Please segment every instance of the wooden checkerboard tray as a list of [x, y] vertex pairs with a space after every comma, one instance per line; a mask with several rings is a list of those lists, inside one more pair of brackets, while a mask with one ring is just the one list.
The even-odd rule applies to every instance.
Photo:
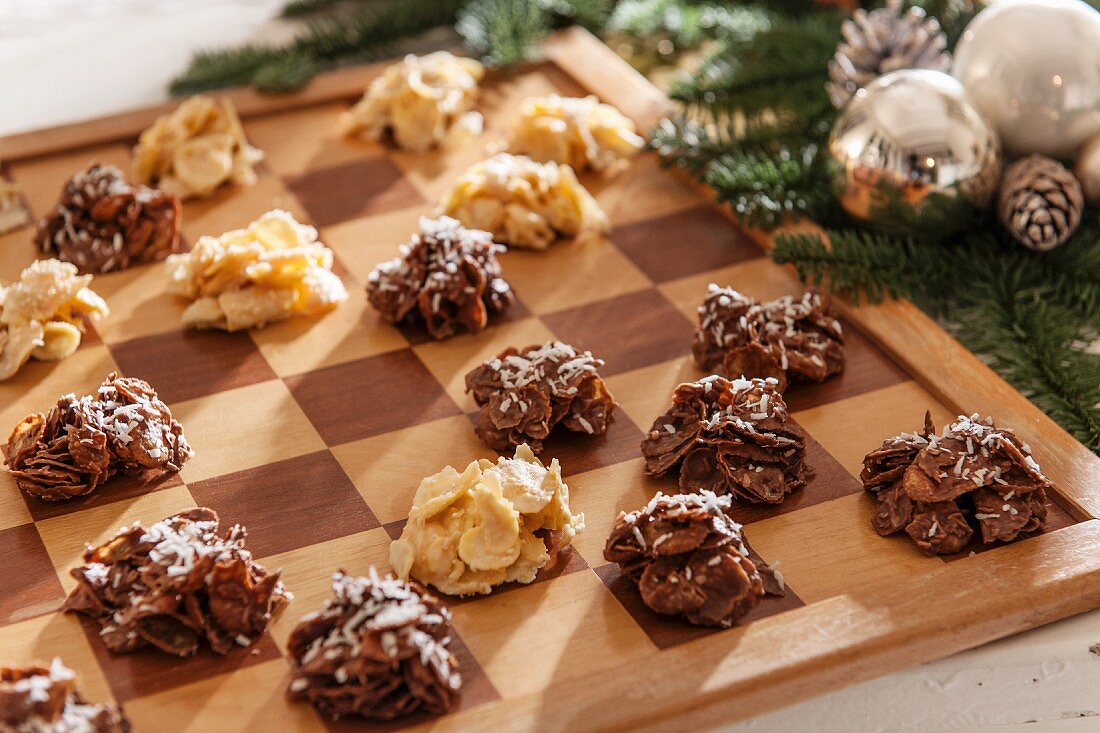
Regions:
[[[72, 358], [57, 364], [32, 362], [0, 388], [0, 430], [70, 391], [90, 391], [113, 368], [151, 381], [182, 423], [198, 454], [179, 473], [150, 486], [119, 478], [85, 499], [51, 505], [27, 497], [0, 471], [0, 649], [8, 662], [61, 655], [80, 675], [88, 698], [119, 701], [141, 731], [306, 731], [418, 727], [507, 730], [669, 729], [728, 722], [909, 664], [930, 659], [1100, 605], [1100, 462], [906, 302], [844, 310], [847, 365], [843, 374], [820, 385], [793, 387], [786, 396], [794, 417], [807, 430], [812, 482], [779, 506], [738, 506], [737, 514], [755, 551], [782, 570], [790, 589], [784, 599], [768, 599], [734, 630], [706, 630], [656, 616], [601, 555], [616, 512], [640, 507], [659, 489], [674, 490], [675, 478], [645, 478], [638, 443], [679, 382], [700, 377], [689, 356], [694, 313], [710, 282], [730, 284], [760, 299], [802, 290], [798, 282], [691, 186], [645, 155], [625, 175], [584, 179], [615, 224], [609, 242], [561, 243], [544, 253], [509, 252], [502, 264], [521, 301], [486, 332], [441, 343], [381, 323], [365, 302], [363, 287], [371, 267], [394, 254], [451, 180], [505, 135], [519, 101], [532, 94], [595, 92], [647, 127], [668, 102], [592, 37], [572, 31], [551, 40], [546, 63], [491, 75], [481, 101], [488, 132], [477, 144], [449, 154], [413, 155], [334, 136], [335, 118], [378, 72], [379, 66], [334, 72], [290, 99], [234, 92], [250, 141], [268, 153], [257, 184], [184, 205], [187, 238], [242, 226], [275, 206], [317, 226], [351, 292], [351, 301], [324, 318], [295, 320], [250, 333], [183, 332], [178, 324], [184, 303], [164, 294], [163, 268], [151, 265], [95, 278], [94, 287], [113, 309]], [[307, 705], [287, 703], [286, 638], [298, 618], [328, 598], [330, 572], [388, 568], [388, 545], [400, 532], [418, 482], [447, 464], [460, 467], [489, 451], [474, 438], [463, 374], [504, 347], [554, 339], [596, 352], [621, 408], [606, 437], [554, 436], [545, 455], [559, 457], [588, 530], [533, 583], [452, 604], [465, 685], [460, 709], [437, 721], [415, 718], [384, 726], [325, 721]], [[57, 612], [85, 542], [96, 543], [133, 520], [153, 521], [198, 504], [249, 527], [250, 547], [268, 568], [280, 568], [296, 597], [256, 647], [181, 661], [150, 651], [116, 657], [104, 651], [93, 626]], [[872, 504], [857, 481], [862, 456], [888, 436], [919, 427], [926, 408], [939, 425], [960, 412], [984, 411], [1019, 429], [1058, 488], [1044, 534], [1012, 545], [948, 560], [922, 555], [906, 538], [879, 538], [869, 526]], [[52, 206], [65, 179], [94, 159], [128, 168], [131, 145], [158, 109], [0, 141], [5, 175], [21, 183], [35, 216]], [[36, 254], [25, 230], [0, 238], [0, 280], [11, 280]]]

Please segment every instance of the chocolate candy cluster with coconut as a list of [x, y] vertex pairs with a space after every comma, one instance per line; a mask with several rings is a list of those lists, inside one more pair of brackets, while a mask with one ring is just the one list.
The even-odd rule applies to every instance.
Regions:
[[204, 639], [216, 654], [225, 654], [235, 646], [250, 646], [265, 632], [273, 613], [290, 597], [276, 573], [268, 573], [245, 547], [246, 530], [238, 524], [219, 536], [219, 517], [212, 509], [196, 508], [169, 517], [146, 528], [135, 522], [102, 545], [84, 551], [84, 564], [70, 571], [78, 583], [65, 602], [63, 610], [86, 615], [100, 622], [100, 636], [109, 651], [125, 654], [149, 645], [180, 657], [195, 655]]
[[488, 446], [504, 453], [526, 442], [536, 454], [541, 451], [544, 440], [557, 424], [571, 431], [593, 435], [604, 435], [613, 416], [615, 401], [597, 371], [605, 362], [586, 351], [582, 352], [563, 342], [553, 342], [538, 346], [530, 346], [522, 350], [508, 348], [496, 357], [480, 365], [466, 375], [466, 391], [471, 392], [480, 410], [475, 428], [477, 434]]
[[750, 502], [780, 503], [791, 492], [804, 486], [809, 474], [805, 462], [805, 434], [790, 418], [775, 378], [729, 379], [713, 375], [696, 382], [680, 384], [674, 391], [672, 407], [656, 420], [641, 444], [647, 474], [659, 477], [679, 465], [679, 486], [684, 493], [708, 490], [720, 495], [731, 494]]
[[783, 581], [761, 561], [752, 559], [743, 538], [741, 526], [728, 516], [732, 498], [704, 490], [696, 494], [666, 495], [660, 492], [642, 510], [619, 514], [605, 547], [604, 556], [609, 561], [618, 563], [624, 575], [636, 584], [646, 605], [660, 614], [682, 615], [693, 624], [726, 628], [735, 624], [759, 603], [765, 594], [783, 595]]
[[332, 718], [354, 715], [389, 720], [418, 711], [443, 715], [455, 707], [462, 682], [457, 661], [448, 648], [452, 636], [450, 611], [416, 582], [379, 576], [372, 566], [368, 577], [352, 577], [338, 571], [333, 577], [334, 598], [327, 601], [321, 611], [305, 616], [291, 634], [288, 645], [294, 672], [288, 689], [292, 697], [307, 700]]
[[805, 293], [800, 300], [787, 295], [772, 301], [760, 303], [733, 289], [711, 284], [706, 298], [698, 310], [700, 321], [693, 340], [693, 351], [696, 362], [702, 369], [719, 372], [731, 377], [773, 377], [779, 381], [779, 391], [784, 391], [790, 377], [819, 382], [842, 370], [844, 361], [842, 348], [843, 338], [841, 325], [832, 315], [828, 299], [813, 291]]
[[8, 441], [6, 462], [17, 485], [27, 493], [48, 501], [58, 501], [90, 493], [117, 472], [141, 473], [178, 471], [193, 453], [178, 423], [150, 385], [141, 379], [121, 377], [111, 372], [94, 394], [78, 398], [73, 394], [62, 396], [48, 414], [37, 413], [27, 416], [15, 428]]
[[921, 433], [904, 433], [889, 439], [863, 459], [862, 483], [880, 502], [871, 522], [878, 533], [884, 536], [905, 531], [921, 549], [930, 554], [953, 554], [961, 551], [970, 543], [977, 528], [982, 543], [1008, 542], [1040, 528], [1047, 515], [1046, 492], [1052, 486], [1032, 456], [1029, 445], [1020, 441], [1012, 430], [995, 426], [991, 418], [976, 415], [960, 416], [937, 435], [928, 415]]
[[131, 729], [129, 722], [118, 707], [110, 704], [97, 704], [85, 702], [77, 690], [75, 673], [55, 658], [49, 667], [34, 665], [19, 667], [0, 667], [0, 733], [128, 733]]
[[491, 233], [463, 227], [456, 219], [444, 216], [436, 219], [421, 217], [420, 232], [400, 248], [401, 256], [379, 264], [370, 274], [367, 287], [368, 300], [385, 321], [392, 323], [411, 321], [422, 323], [432, 337], [438, 340], [449, 338], [461, 332], [477, 333], [487, 326], [489, 316], [503, 312], [514, 302], [515, 296], [508, 282], [502, 277], [497, 255], [505, 251], [505, 247], [494, 242]]

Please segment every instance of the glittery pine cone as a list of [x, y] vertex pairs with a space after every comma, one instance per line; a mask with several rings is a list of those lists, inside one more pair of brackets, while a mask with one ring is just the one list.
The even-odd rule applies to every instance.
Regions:
[[998, 200], [998, 215], [1003, 226], [1019, 243], [1036, 250], [1049, 250], [1065, 242], [1079, 226], [1084, 206], [1084, 198], [1081, 185], [1070, 171], [1055, 160], [1038, 155], [1033, 155], [1014, 162], [1005, 172]]

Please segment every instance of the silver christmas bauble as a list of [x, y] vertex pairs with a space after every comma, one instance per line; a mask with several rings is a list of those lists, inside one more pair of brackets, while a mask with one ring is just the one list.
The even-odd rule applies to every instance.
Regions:
[[950, 75], [932, 70], [905, 69], [886, 74], [859, 91], [834, 125], [828, 144], [834, 188], [843, 208], [853, 217], [875, 227], [904, 234], [947, 235], [961, 228], [990, 203], [999, 182], [1002, 164], [998, 137], [966, 98], [962, 85]]
[[998, 0], [979, 13], [966, 28], [955, 49], [954, 75], [962, 82], [975, 106], [992, 122], [1007, 153], [1016, 156], [1039, 154], [1065, 160], [1075, 155], [1084, 141], [1100, 133], [1100, 13], [1080, 0]]

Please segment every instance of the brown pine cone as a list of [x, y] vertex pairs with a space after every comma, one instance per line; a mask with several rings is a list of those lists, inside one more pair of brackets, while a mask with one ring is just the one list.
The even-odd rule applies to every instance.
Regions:
[[134, 523], [100, 546], [84, 551], [85, 564], [70, 571], [78, 583], [65, 602], [62, 610], [87, 615], [101, 624], [100, 636], [107, 649], [116, 653], [130, 652], [150, 645], [182, 658], [196, 654], [203, 638], [215, 653], [224, 655], [236, 646], [252, 646], [265, 631], [274, 613], [289, 597], [277, 573], [268, 573], [245, 548], [246, 530], [238, 524], [219, 537], [219, 517], [213, 510], [199, 507], [169, 517], [147, 528]]
[[38, 222], [35, 241], [42, 252], [76, 265], [82, 273], [98, 274], [127, 268], [132, 265], [162, 260], [170, 254], [182, 251], [181, 227], [181, 205], [178, 197], [144, 186], [130, 186], [116, 167], [93, 163], [88, 169], [74, 176], [64, 187], [57, 208]]
[[782, 582], [763, 562], [752, 560], [743, 539], [741, 527], [727, 515], [731, 502], [730, 497], [704, 490], [699, 493], [668, 496], [659, 492], [644, 509], [628, 513], [620, 513], [605, 546], [604, 559], [619, 564], [623, 574], [637, 585], [646, 606], [661, 614], [682, 615], [693, 624], [726, 628], [732, 626], [757, 605], [766, 592], [782, 596]]
[[1049, 250], [1065, 242], [1079, 226], [1084, 206], [1084, 198], [1081, 185], [1071, 172], [1055, 160], [1038, 155], [1032, 155], [1015, 162], [1005, 171], [998, 201], [998, 212], [1002, 225], [1019, 242], [1030, 248], [1041, 251]]
[[401, 248], [402, 256], [379, 264], [370, 274], [367, 289], [369, 302], [387, 322], [394, 323], [420, 318], [433, 338], [443, 340], [462, 332], [477, 333], [487, 325], [489, 316], [506, 310], [516, 298], [508, 282], [502, 277], [497, 255], [505, 250], [504, 246], [494, 242], [491, 233], [464, 228], [457, 220], [444, 216], [436, 219], [420, 218], [420, 234], [414, 234], [410, 242]]
[[304, 617], [291, 634], [288, 646], [294, 673], [288, 689], [293, 697], [308, 700], [322, 712], [335, 718], [351, 715], [388, 720], [419, 711], [440, 715], [454, 709], [462, 682], [456, 659], [448, 648], [452, 636], [450, 611], [416, 582], [379, 577], [373, 566], [369, 577], [350, 577], [339, 571], [333, 577], [334, 599], [328, 600], [321, 611]]
[[110, 704], [85, 703], [77, 690], [75, 673], [56, 658], [49, 667], [34, 665], [23, 667], [0, 667], [0, 730], [4, 733], [129, 733], [131, 725], [118, 707]]
[[790, 420], [775, 378], [730, 380], [714, 375], [697, 382], [680, 384], [674, 391], [672, 408], [656, 420], [641, 445], [646, 473], [659, 477], [680, 463], [679, 486], [685, 492], [709, 490], [721, 495], [732, 494], [750, 502], [781, 503], [789, 493], [805, 485], [809, 472], [805, 464], [805, 435], [799, 426]]
[[871, 524], [882, 537], [904, 530], [923, 551], [933, 554], [954, 554], [967, 547], [977, 528], [984, 544], [1010, 540], [1039, 529], [1046, 516], [1046, 489], [1052, 486], [1030, 454], [1030, 449], [1010, 430], [993, 426], [992, 420], [974, 415], [959, 418], [938, 436], [927, 415], [924, 429], [920, 434], [904, 433], [888, 440], [865, 457], [861, 479], [866, 490], [874, 494], [879, 503]]

